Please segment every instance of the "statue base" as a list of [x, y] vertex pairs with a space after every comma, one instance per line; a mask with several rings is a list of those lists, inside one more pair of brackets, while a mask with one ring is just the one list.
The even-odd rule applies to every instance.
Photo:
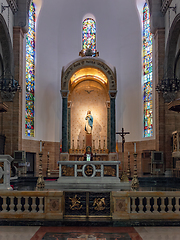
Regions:
[[91, 134], [86, 134], [86, 147], [89, 146], [92, 148], [92, 134], [90, 133]]

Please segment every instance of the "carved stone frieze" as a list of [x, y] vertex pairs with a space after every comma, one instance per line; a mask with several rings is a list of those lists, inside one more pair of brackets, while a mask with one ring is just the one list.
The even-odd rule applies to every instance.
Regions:
[[117, 86], [116, 79], [116, 73], [115, 68], [111, 67], [106, 63], [102, 60], [98, 58], [92, 57], [85, 57], [75, 61], [66, 67], [67, 68], [63, 67], [62, 71], [61, 80], [61, 89], [63, 90], [67, 90], [69, 85], [69, 81], [72, 75], [77, 71], [85, 67], [89, 67], [96, 68], [103, 72], [106, 76], [109, 82], [109, 89], [112, 90], [116, 90]]

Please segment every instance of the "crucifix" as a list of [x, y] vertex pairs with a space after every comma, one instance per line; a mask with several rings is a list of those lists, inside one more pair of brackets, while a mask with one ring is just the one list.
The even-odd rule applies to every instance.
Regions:
[[121, 180], [125, 182], [128, 181], [128, 177], [124, 174], [124, 149], [125, 139], [125, 135], [130, 134], [130, 132], [125, 132], [124, 129], [123, 127], [121, 132], [117, 132], [116, 134], [120, 135], [122, 138], [122, 163], [123, 173], [121, 179]]

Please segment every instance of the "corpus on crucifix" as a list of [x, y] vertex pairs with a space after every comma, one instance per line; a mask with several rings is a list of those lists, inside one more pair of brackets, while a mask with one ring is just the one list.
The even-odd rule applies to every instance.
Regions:
[[120, 135], [122, 138], [122, 165], [123, 173], [121, 179], [121, 180], [125, 182], [129, 181], [127, 176], [124, 172], [124, 149], [125, 139], [125, 135], [130, 134], [130, 132], [125, 132], [124, 129], [123, 127], [121, 132], [117, 132], [116, 134]]

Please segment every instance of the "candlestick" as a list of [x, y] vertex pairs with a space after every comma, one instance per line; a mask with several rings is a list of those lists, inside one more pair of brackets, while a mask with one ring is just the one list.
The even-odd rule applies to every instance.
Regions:
[[136, 143], [134, 143], [134, 153], [136, 153]]
[[128, 178], [129, 178], [131, 174], [130, 165], [130, 155], [128, 151], [128, 165], [127, 174]]
[[42, 140], [40, 140], [40, 152], [42, 152]]
[[37, 190], [39, 190], [43, 189], [45, 185], [43, 176], [42, 163], [42, 158], [43, 154], [41, 151], [39, 154], [39, 170], [37, 182], [36, 187]]
[[139, 187], [139, 183], [137, 171], [137, 154], [136, 153], [132, 154], [134, 155], [134, 174], [131, 184], [131, 188], [133, 189], [137, 189]]
[[47, 171], [46, 171], [48, 178], [50, 175], [49, 162], [49, 153], [48, 151], [47, 160]]

